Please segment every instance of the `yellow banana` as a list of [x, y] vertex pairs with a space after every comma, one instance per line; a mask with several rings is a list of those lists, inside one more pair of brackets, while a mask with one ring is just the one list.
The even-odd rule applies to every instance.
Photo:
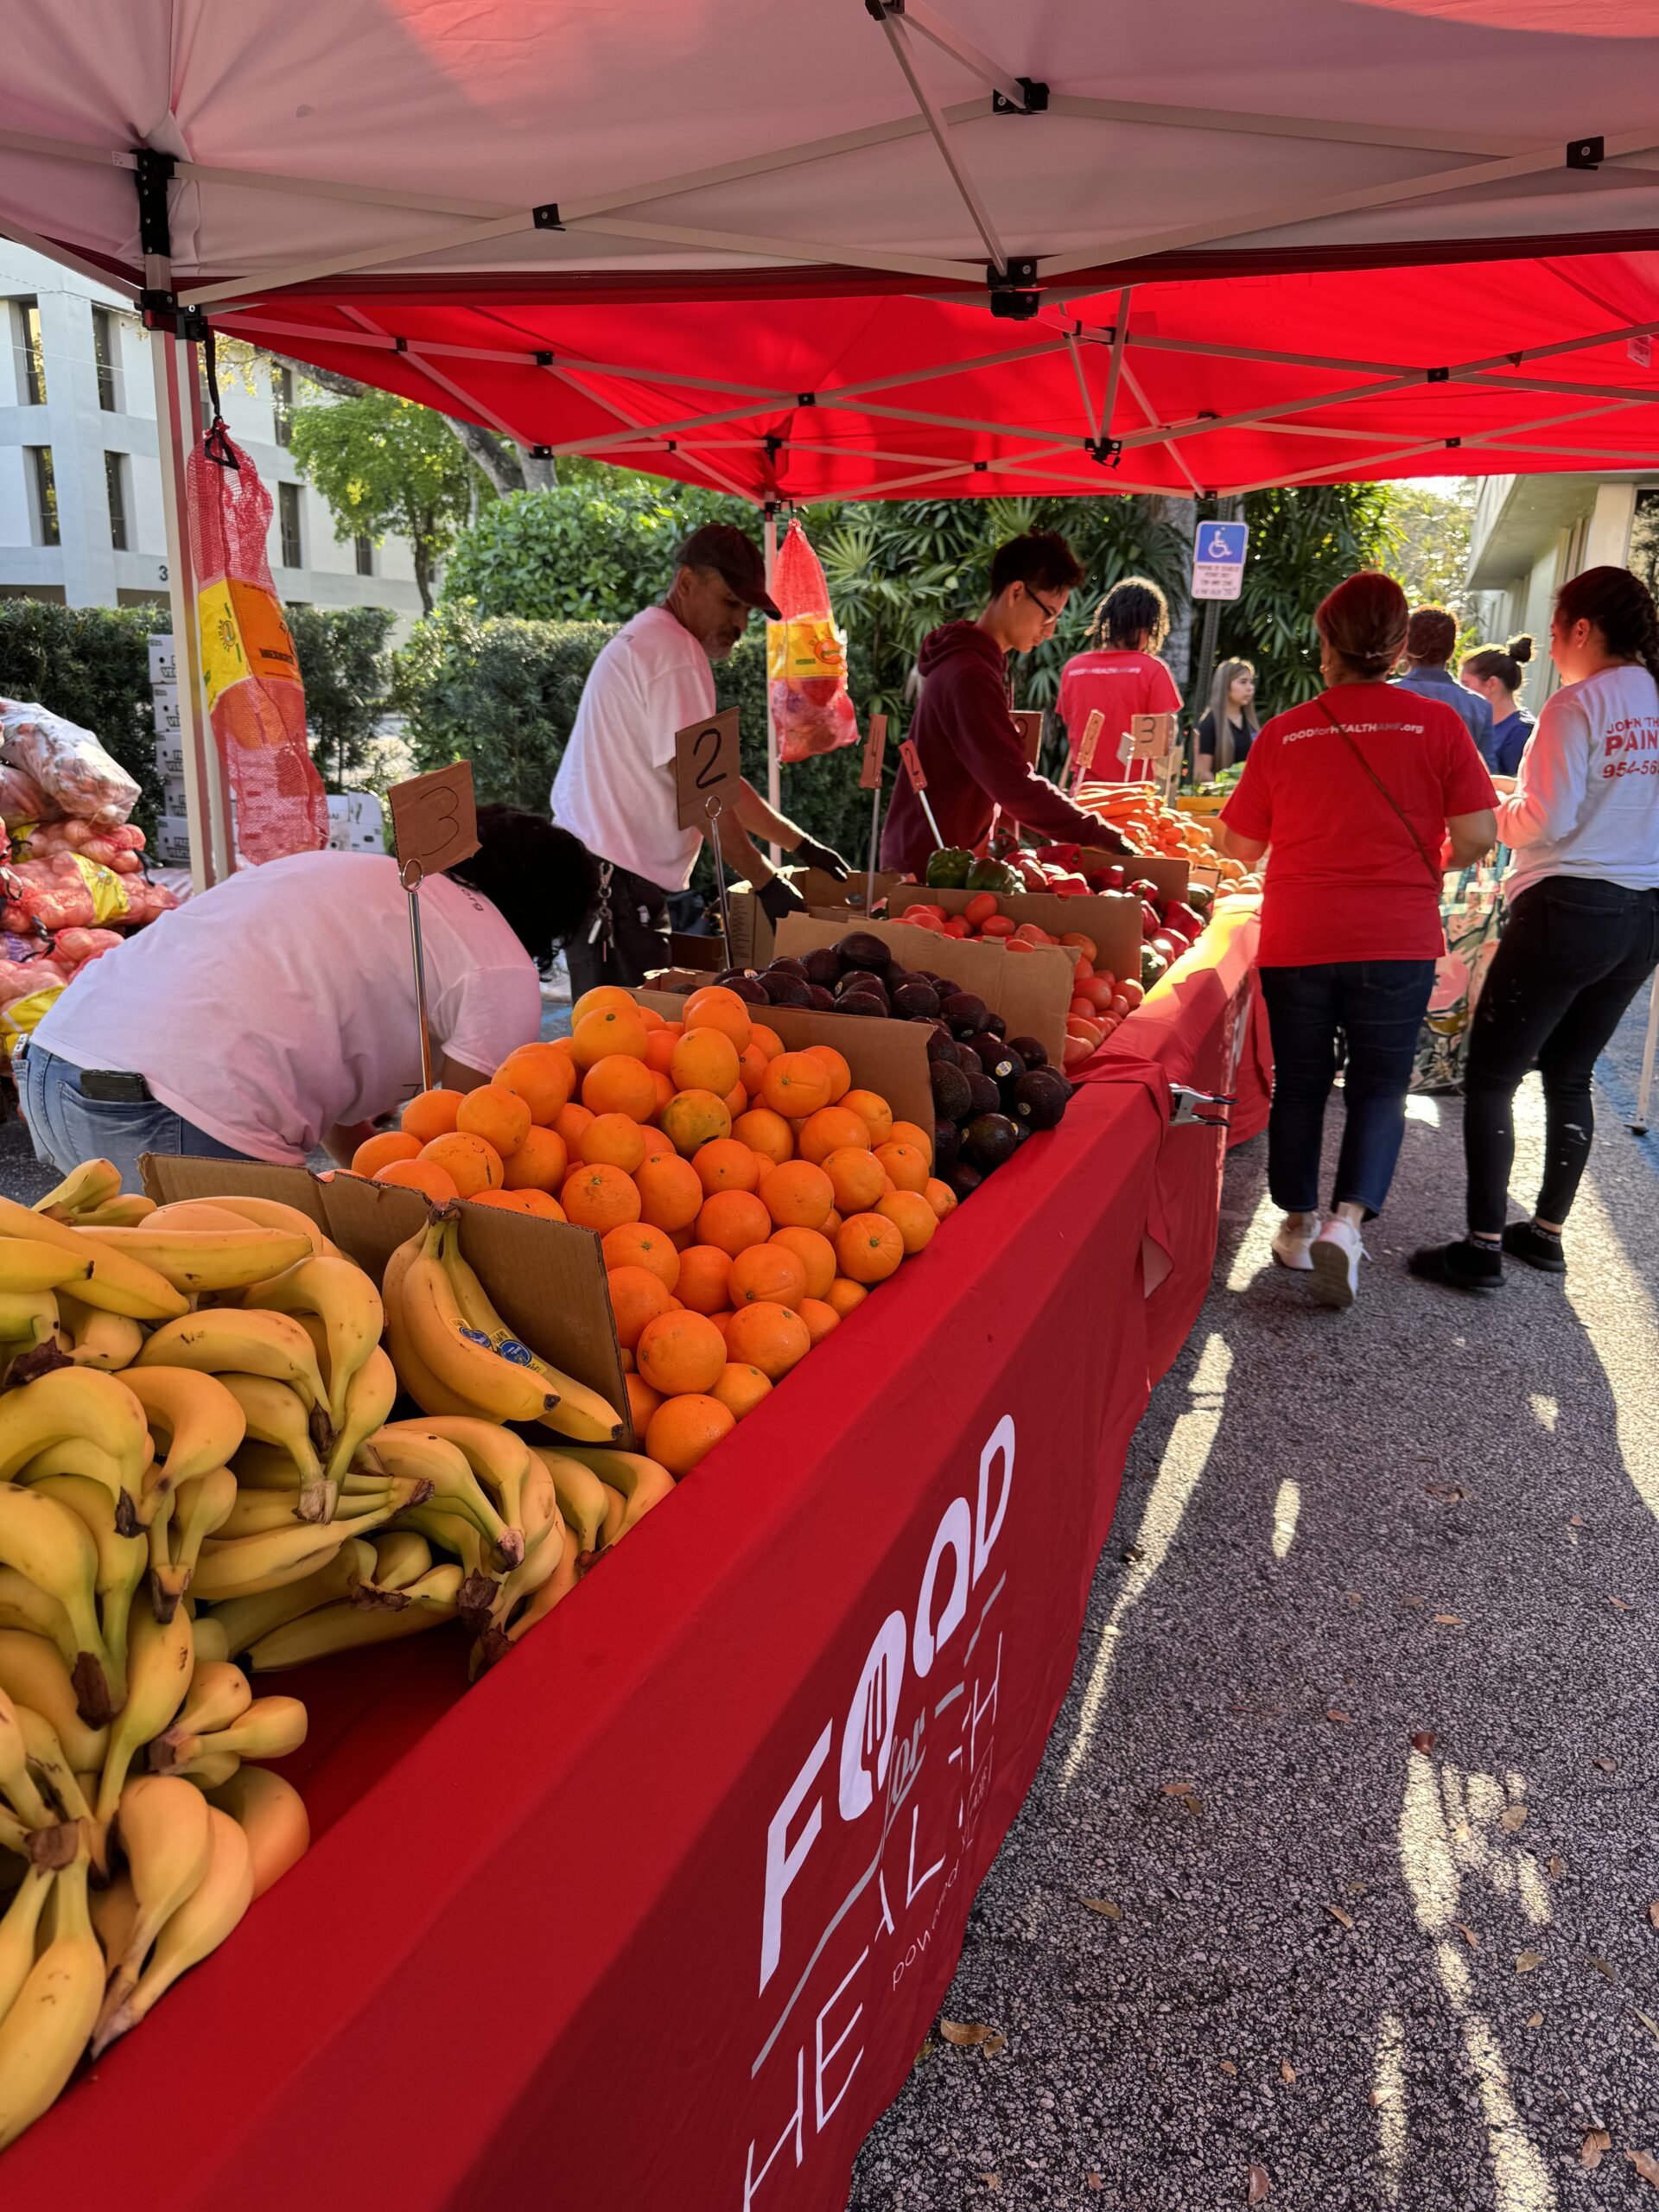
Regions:
[[245, 1296], [244, 1305], [296, 1315], [315, 1314], [323, 1323], [327, 1335], [330, 1417], [336, 1429], [343, 1423], [347, 1386], [379, 1343], [385, 1320], [379, 1293], [370, 1276], [348, 1259], [307, 1257], [279, 1274], [255, 1285]]
[[100, 1726], [111, 1717], [108, 1656], [97, 1613], [98, 1549], [84, 1522], [60, 1503], [30, 1488], [0, 1482], [0, 1561], [34, 1581], [62, 1605], [76, 1642], [77, 1656], [72, 1673], [79, 1708], [90, 1726]]
[[140, 1607], [134, 1614], [130, 1630], [127, 1702], [111, 1726], [110, 1745], [104, 1764], [93, 1813], [102, 1839], [106, 1839], [109, 1825], [126, 1783], [130, 1765], [141, 1749], [170, 1726], [188, 1691], [194, 1662], [191, 1618], [181, 1605], [166, 1624]]
[[99, 1206], [78, 1213], [73, 1217], [74, 1225], [86, 1228], [109, 1227], [135, 1227], [157, 1211], [155, 1202], [141, 1193], [118, 1196]]
[[482, 1334], [498, 1354], [540, 1377], [557, 1400], [556, 1409], [534, 1417], [559, 1433], [588, 1444], [612, 1444], [620, 1440], [623, 1422], [616, 1408], [600, 1393], [584, 1385], [524, 1344], [493, 1307], [478, 1275], [461, 1254], [458, 1228], [449, 1223], [441, 1247], [441, 1260], [464, 1325]]
[[[398, 1527], [417, 1531], [427, 1537], [430, 1542], [460, 1560], [467, 1571], [467, 1582], [489, 1585], [488, 1597], [492, 1597], [499, 1574], [489, 1566], [485, 1541], [474, 1521], [461, 1512], [446, 1508], [436, 1499], [416, 1507], [408, 1508], [398, 1516]], [[477, 1594], [487, 1604], [486, 1593], [480, 1589]]]
[[56, 1294], [60, 1328], [68, 1333], [72, 1347], [69, 1355], [75, 1363], [113, 1374], [125, 1369], [137, 1357], [143, 1343], [143, 1325], [129, 1317], [103, 1312], [60, 1289]]
[[416, 1356], [442, 1385], [499, 1421], [543, 1421], [553, 1411], [557, 1399], [543, 1381], [526, 1365], [499, 1354], [477, 1329], [463, 1320], [442, 1255], [457, 1235], [454, 1221], [439, 1216], [426, 1231], [421, 1253], [409, 1265], [400, 1284], [403, 1323]]
[[309, 1240], [247, 1224], [237, 1230], [193, 1229], [171, 1225], [157, 1229], [152, 1217], [133, 1228], [82, 1228], [82, 1235], [99, 1249], [118, 1251], [145, 1263], [188, 1296], [244, 1290], [310, 1255]]
[[179, 1367], [218, 1376], [227, 1372], [253, 1374], [289, 1384], [304, 1401], [308, 1409], [326, 1405], [327, 1394], [312, 1344], [303, 1328], [289, 1316], [227, 1306], [204, 1310], [160, 1327], [149, 1338], [132, 1371], [138, 1374], [151, 1367]]
[[54, 1869], [47, 1865], [31, 1864], [0, 1922], [0, 2021], [3, 2019], [24, 1985], [35, 1961], [37, 1933], [41, 1915], [55, 1878]]
[[92, 1271], [92, 1254], [79, 1255], [29, 1236], [0, 1236], [0, 1292], [8, 1296], [52, 1292], [89, 1278]]
[[45, 1717], [55, 1732], [77, 1776], [102, 1765], [111, 1738], [108, 1727], [91, 1728], [78, 1714], [71, 1674], [52, 1643], [35, 1635], [16, 1630], [0, 1630], [0, 1689], [19, 1707], [26, 1706]]
[[218, 1201], [207, 1199], [171, 1200], [144, 1217], [152, 1230], [231, 1230], [239, 1232], [251, 1225], [246, 1217], [233, 1212]]
[[137, 1920], [138, 1907], [130, 1881], [124, 1869], [112, 1878], [104, 1889], [92, 1888], [88, 1895], [91, 1918], [107, 1961], [122, 1956]]
[[92, 1369], [64, 1364], [0, 1395], [0, 1480], [8, 1480], [43, 1450], [74, 1440], [94, 1446], [115, 1462], [120, 1483], [136, 1501], [141, 1486], [149, 1440], [143, 1411], [123, 1380]]
[[222, 1529], [238, 1502], [236, 1478], [229, 1469], [221, 1466], [181, 1486], [169, 1529], [170, 1561], [163, 1587], [181, 1597], [188, 1588], [203, 1541]]
[[397, 1400], [398, 1383], [393, 1361], [377, 1344], [349, 1382], [345, 1391], [343, 1415], [325, 1471], [328, 1481], [342, 1482], [364, 1444], [388, 1420]]
[[160, 1321], [183, 1314], [188, 1309], [186, 1299], [157, 1271], [130, 1255], [98, 1245], [76, 1228], [30, 1210], [9, 1198], [0, 1198], [0, 1237], [20, 1237], [47, 1243], [81, 1261], [91, 1260], [91, 1274], [78, 1284], [76, 1294], [83, 1303], [143, 1321]]
[[416, 1422], [390, 1425], [373, 1433], [368, 1447], [389, 1472], [405, 1478], [425, 1479], [432, 1484], [434, 1502], [465, 1515], [493, 1548], [503, 1567], [516, 1567], [524, 1554], [523, 1533], [508, 1526], [480, 1483], [461, 1447]]
[[293, 1462], [300, 1485], [309, 1489], [323, 1480], [323, 1467], [314, 1428], [327, 1425], [326, 1410], [315, 1415], [292, 1387], [264, 1375], [226, 1371], [218, 1377], [242, 1409], [247, 1438], [285, 1450]]
[[564, 1528], [550, 1474], [537, 1464], [536, 1471], [541, 1480], [532, 1487], [528, 1498], [530, 1510], [525, 1526], [526, 1553], [522, 1561], [505, 1577], [491, 1606], [491, 1625], [505, 1626], [517, 1609], [558, 1570], [563, 1548]]
[[382, 1281], [383, 1305], [385, 1314], [385, 1344], [402, 1388], [426, 1414], [467, 1416], [490, 1421], [492, 1414], [440, 1382], [416, 1353], [404, 1318], [402, 1287], [409, 1268], [422, 1249], [425, 1233], [421, 1230], [391, 1255]]
[[632, 1529], [647, 1511], [667, 1497], [676, 1487], [674, 1478], [663, 1465], [644, 1455], [613, 1448], [567, 1446], [568, 1456], [581, 1461], [627, 1501], [627, 1508], [617, 1533], [618, 1537]]
[[66, 1612], [58, 1600], [12, 1567], [0, 1567], [0, 1628], [24, 1630], [50, 1639], [67, 1668], [73, 1668], [77, 1656], [77, 1644]]
[[302, 1523], [229, 1542], [205, 1544], [193, 1582], [193, 1593], [203, 1602], [254, 1596], [315, 1573], [349, 1539], [364, 1537], [404, 1509], [401, 1502], [395, 1502], [349, 1522]]
[[73, 1864], [58, 1872], [54, 1882], [54, 1933], [34, 1965], [0, 2027], [0, 2149], [3, 2149], [48, 2109], [63, 2088], [81, 2055], [97, 2018], [104, 1983], [105, 1960], [87, 1910], [88, 1862], [84, 1851]]
[[307, 1238], [317, 1256], [339, 1256], [338, 1249], [328, 1238], [321, 1225], [299, 1209], [284, 1203], [266, 1198], [224, 1194], [210, 1203], [257, 1226], [285, 1230]]
[[244, 1830], [229, 1815], [211, 1806], [207, 1809], [212, 1834], [212, 1853], [208, 1871], [198, 1886], [162, 1927], [148, 1966], [119, 2011], [100, 2024], [92, 2048], [94, 2059], [116, 2039], [140, 2022], [151, 2007], [183, 1973], [210, 1954], [236, 1928], [252, 1897], [252, 1859]]
[[7, 1797], [15, 1811], [29, 1827], [40, 1829], [56, 1825], [55, 1814], [47, 1803], [29, 1769], [29, 1752], [23, 1732], [11, 1700], [0, 1691], [0, 1794]]
[[607, 1484], [607, 1504], [599, 1548], [601, 1554], [609, 1548], [618, 1540], [627, 1509], [627, 1502], [621, 1493], [613, 1490]]
[[389, 1424], [392, 1431], [436, 1436], [461, 1449], [474, 1473], [493, 1497], [505, 1522], [527, 1531], [524, 1517], [523, 1496], [533, 1466], [528, 1445], [512, 1431], [492, 1421], [467, 1416], [429, 1415], [423, 1419]]
[[197, 1670], [211, 1666], [223, 1663], [232, 1656], [227, 1634], [217, 1616], [199, 1611], [193, 1615], [193, 1630]]
[[196, 1625], [199, 1640], [206, 1629], [223, 1637], [230, 1655], [242, 1654], [265, 1635], [306, 1611], [344, 1598], [373, 1574], [376, 1554], [370, 1542], [347, 1537], [321, 1567], [307, 1575], [255, 1595], [234, 1598], [217, 1606], [211, 1615], [198, 1615]]
[[5, 1346], [7, 1363], [20, 1352], [28, 1353], [56, 1337], [60, 1325], [58, 1301], [53, 1292], [0, 1293], [0, 1344]]
[[125, 1857], [136, 1910], [125, 1944], [110, 1957], [111, 1974], [99, 2015], [100, 2023], [114, 2015], [136, 1986], [146, 1958], [162, 1926], [204, 1880], [213, 1859], [213, 1836], [208, 1808], [200, 1793], [188, 1783], [163, 1776], [135, 1777], [121, 1793], [115, 1829]]
[[240, 1769], [242, 1763], [236, 1753], [228, 1751], [202, 1751], [177, 1769], [177, 1778], [189, 1780], [203, 1795], [226, 1785]]
[[33, 1205], [32, 1211], [59, 1219], [110, 1203], [121, 1196], [120, 1170], [108, 1159], [93, 1159], [81, 1163]]
[[252, 1701], [252, 1692], [241, 1669], [227, 1662], [203, 1664], [198, 1656], [188, 1693], [175, 1720], [175, 1728], [193, 1734], [213, 1733], [234, 1723]]
[[182, 1771], [207, 1758], [231, 1753], [244, 1760], [281, 1758], [298, 1749], [306, 1740], [308, 1713], [301, 1700], [283, 1695], [253, 1700], [234, 1720], [219, 1730], [193, 1734], [176, 1723], [149, 1745], [149, 1758], [152, 1770], [162, 1774]]
[[159, 1475], [147, 1487], [153, 1490], [158, 1481], [170, 1490], [229, 1463], [243, 1441], [246, 1425], [239, 1403], [215, 1375], [190, 1368], [145, 1364], [133, 1366], [122, 1381], [141, 1405], [149, 1428], [167, 1441], [167, 1453]]
[[310, 1840], [308, 1816], [299, 1792], [284, 1778], [258, 1765], [244, 1767], [228, 1783], [212, 1790], [209, 1802], [238, 1822], [247, 1840], [251, 1859], [253, 1897], [261, 1896], [305, 1853]]
[[374, 1538], [375, 1565], [372, 1585], [376, 1592], [397, 1592], [429, 1571], [434, 1562], [430, 1548], [424, 1537], [415, 1530], [394, 1529]]
[[434, 1567], [399, 1594], [404, 1602], [397, 1606], [362, 1606], [348, 1602], [333, 1604], [302, 1616], [263, 1638], [249, 1653], [249, 1663], [257, 1670], [286, 1669], [350, 1649], [394, 1640], [436, 1626], [455, 1616], [464, 1578], [462, 1567], [450, 1562]]
[[57, 1809], [56, 1817], [65, 1822], [92, 1819], [92, 1810], [80, 1782], [72, 1769], [55, 1731], [43, 1716], [24, 1704], [12, 1707], [24, 1742], [31, 1775]]
[[573, 1591], [579, 1578], [578, 1554], [575, 1533], [567, 1527], [562, 1530], [560, 1556], [556, 1572], [533, 1592], [516, 1619], [508, 1621], [505, 1632], [509, 1642], [516, 1642]]
[[[117, 1709], [125, 1700], [126, 1654], [130, 1607], [145, 1571], [149, 1553], [142, 1538], [121, 1534], [119, 1510], [112, 1504], [107, 1485], [88, 1476], [67, 1471], [41, 1477], [29, 1476], [31, 1489], [74, 1512], [86, 1527], [99, 1553], [95, 1589], [105, 1649], [111, 1706]], [[73, 1465], [74, 1455], [66, 1450], [60, 1456]]]
[[553, 1477], [559, 1510], [567, 1526], [575, 1529], [584, 1563], [598, 1549], [610, 1501], [604, 1484], [588, 1466], [569, 1452], [550, 1447], [531, 1446], [534, 1456]]

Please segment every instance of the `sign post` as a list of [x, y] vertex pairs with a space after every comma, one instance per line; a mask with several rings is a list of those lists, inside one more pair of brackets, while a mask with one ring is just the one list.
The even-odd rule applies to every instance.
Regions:
[[425, 875], [444, 872], [479, 850], [473, 774], [470, 762], [458, 760], [442, 769], [392, 785], [387, 795], [392, 818], [394, 845], [409, 905], [412, 962], [420, 1046], [423, 1089], [434, 1088], [434, 1067], [426, 999], [423, 942], [418, 893]]
[[674, 758], [678, 827], [703, 829], [711, 844], [722, 935], [729, 960], [732, 943], [726, 882], [718, 825], [728, 798], [741, 779], [738, 709], [729, 708], [709, 720], [683, 727], [676, 732]]
[[1101, 709], [1093, 709], [1088, 715], [1077, 748], [1077, 768], [1072, 786], [1073, 799], [1079, 793], [1089, 776], [1104, 722], [1104, 715]]
[[874, 712], [870, 716], [859, 779], [860, 788], [870, 790], [873, 793], [871, 829], [867, 883], [866, 918], [869, 916], [874, 906], [874, 879], [876, 868], [881, 801], [882, 773], [888, 717]]
[[934, 839], [936, 848], [943, 849], [943, 839], [931, 808], [925, 797], [926, 779], [912, 741], [907, 738], [899, 746], [900, 758], [922, 809]]

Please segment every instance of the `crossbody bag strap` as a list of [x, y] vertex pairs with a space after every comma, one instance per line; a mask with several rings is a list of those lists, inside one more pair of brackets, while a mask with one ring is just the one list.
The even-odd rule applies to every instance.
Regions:
[[1342, 738], [1351, 752], [1373, 785], [1402, 823], [1433, 880], [1438, 895], [1443, 888], [1443, 872], [1432, 858], [1422, 840], [1403, 810], [1364, 757], [1351, 734], [1320, 697], [1313, 702]]

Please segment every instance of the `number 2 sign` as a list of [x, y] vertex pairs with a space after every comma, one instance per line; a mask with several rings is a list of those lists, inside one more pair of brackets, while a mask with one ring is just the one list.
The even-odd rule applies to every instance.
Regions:
[[738, 709], [731, 708], [707, 721], [685, 726], [675, 733], [675, 763], [678, 825], [681, 829], [706, 828], [711, 819], [709, 799], [717, 795], [721, 809], [729, 804], [740, 775]]

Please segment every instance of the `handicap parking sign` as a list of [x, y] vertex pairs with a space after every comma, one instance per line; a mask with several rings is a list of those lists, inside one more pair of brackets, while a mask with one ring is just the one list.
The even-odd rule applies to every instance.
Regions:
[[1194, 599], [1231, 601], [1240, 597], [1249, 532], [1249, 525], [1241, 522], [1205, 521], [1199, 524], [1195, 535], [1192, 594]]

